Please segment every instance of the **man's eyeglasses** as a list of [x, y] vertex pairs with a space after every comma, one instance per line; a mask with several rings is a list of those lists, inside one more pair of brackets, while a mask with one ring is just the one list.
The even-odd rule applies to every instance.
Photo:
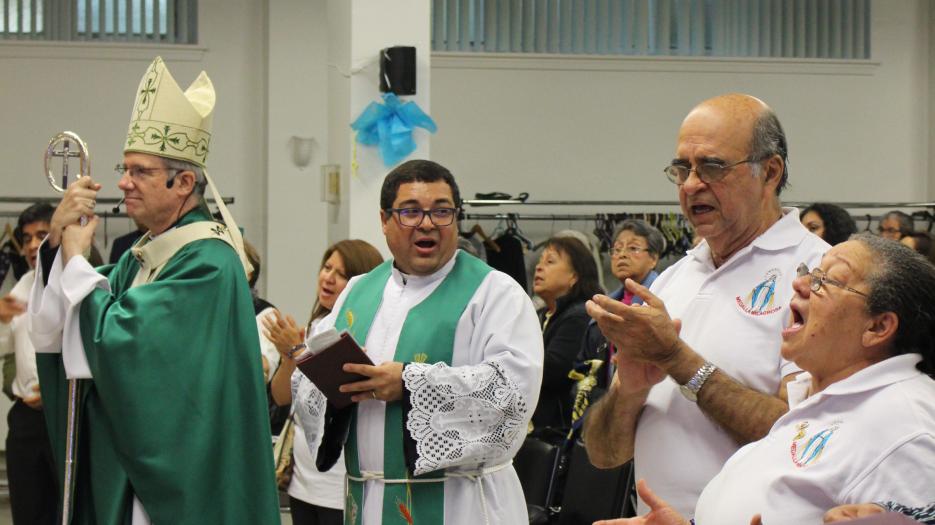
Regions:
[[139, 180], [160, 171], [176, 172], [183, 171], [183, 170], [162, 167], [142, 168], [144, 167], [135, 166], [129, 167], [122, 164], [117, 164], [114, 169], [117, 176], [121, 177], [126, 173], [133, 179]]
[[819, 292], [824, 284], [830, 284], [837, 287], [857, 294], [869, 299], [868, 294], [847, 286], [841, 282], [828, 277], [823, 271], [818, 268], [809, 271], [808, 267], [802, 262], [797, 268], [797, 276], [800, 277], [808, 276], [810, 280], [810, 290], [813, 292]]
[[642, 252], [649, 252], [649, 249], [637, 246], [615, 246], [611, 248], [610, 252], [611, 256], [620, 256], [626, 253], [632, 255], [636, 255]]
[[889, 227], [885, 227], [879, 226], [878, 229], [878, 233], [882, 234], [886, 233], [891, 234], [901, 234], [902, 230], [898, 228]]
[[432, 224], [439, 227], [451, 225], [453, 223], [459, 208], [447, 207], [440, 207], [427, 210], [419, 208], [390, 208], [383, 211], [388, 214], [395, 214], [398, 222], [401, 226], [413, 228], [419, 227], [422, 223], [426, 215], [428, 215]]
[[720, 181], [729, 173], [731, 169], [741, 164], [759, 162], [765, 159], [761, 158], [749, 158], [730, 164], [725, 164], [721, 162], [702, 162], [693, 168], [684, 164], [671, 164], [664, 169], [664, 172], [670, 181], [679, 186], [684, 184], [688, 179], [692, 171], [696, 173], [701, 181], [708, 184]]

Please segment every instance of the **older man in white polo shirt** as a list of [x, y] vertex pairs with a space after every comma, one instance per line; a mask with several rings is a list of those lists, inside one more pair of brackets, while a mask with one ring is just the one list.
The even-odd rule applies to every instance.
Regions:
[[681, 207], [704, 241], [652, 283], [652, 292], [629, 280], [626, 289], [645, 298], [645, 306], [629, 306], [600, 295], [588, 304], [588, 311], [617, 350], [617, 375], [607, 395], [591, 409], [585, 424], [585, 440], [591, 461], [599, 467], [613, 467], [634, 458], [637, 478], [643, 478], [681, 514], [691, 517], [701, 490], [739, 446], [763, 437], [787, 409], [785, 384], [800, 370], [780, 357], [781, 330], [788, 320], [793, 281], [799, 263], [816, 264], [829, 246], [800, 225], [797, 210], [782, 207], [778, 196], [788, 180], [786, 139], [776, 115], [765, 103], [749, 95], [729, 94], [701, 102], [682, 122], [675, 157], [664, 172], [678, 188]]

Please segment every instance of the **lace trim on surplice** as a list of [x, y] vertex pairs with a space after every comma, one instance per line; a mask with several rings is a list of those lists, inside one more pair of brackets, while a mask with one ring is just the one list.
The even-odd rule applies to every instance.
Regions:
[[453, 367], [438, 363], [432, 365], [413, 363], [406, 366], [403, 373], [404, 385], [410, 393], [411, 410], [406, 425], [417, 445], [418, 454], [414, 474], [418, 475], [452, 466], [479, 463], [491, 463], [506, 456], [516, 441], [523, 439], [526, 429], [525, 421], [528, 407], [521, 391], [499, 363], [493, 362], [473, 366]]

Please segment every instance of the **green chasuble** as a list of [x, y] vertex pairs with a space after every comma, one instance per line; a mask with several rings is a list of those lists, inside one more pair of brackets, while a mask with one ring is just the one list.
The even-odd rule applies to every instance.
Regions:
[[[453, 268], [438, 287], [425, 299], [407, 313], [393, 359], [397, 362], [444, 363], [451, 365], [456, 327], [460, 318], [477, 289], [492, 269], [475, 257], [459, 251]], [[444, 479], [435, 482], [423, 482], [432, 478], [443, 478], [444, 472], [432, 472], [415, 478], [406, 466], [403, 434], [406, 418], [401, 401], [387, 403], [385, 413], [383, 478], [391, 481], [384, 484], [382, 525], [442, 524], [444, 520]], [[335, 329], [347, 329], [360, 345], [364, 346], [372, 323], [379, 310], [385, 286], [391, 275], [392, 263], [390, 259], [360, 279], [350, 291], [335, 321]], [[348, 483], [345, 511], [345, 525], [361, 524], [364, 483], [351, 479]], [[356, 405], [344, 454], [349, 478], [361, 476], [357, 454]], [[407, 479], [421, 480], [409, 483], [398, 482]]]
[[[270, 432], [255, 317], [250, 294], [241, 263], [232, 247], [219, 239], [203, 239], [186, 244], [171, 257], [153, 282], [130, 288], [140, 265], [129, 250], [116, 265], [98, 269], [108, 280], [111, 292], [97, 288], [80, 303], [81, 335], [93, 379], [82, 380], [79, 407], [77, 457], [71, 522], [78, 524], [130, 524], [133, 494], [139, 499], [154, 524], [276, 524], [280, 522], [273, 470]], [[61, 479], [64, 471], [67, 387], [61, 354], [36, 354], [46, 418]], [[205, 210], [195, 209], [180, 220], [179, 226], [210, 219]]]

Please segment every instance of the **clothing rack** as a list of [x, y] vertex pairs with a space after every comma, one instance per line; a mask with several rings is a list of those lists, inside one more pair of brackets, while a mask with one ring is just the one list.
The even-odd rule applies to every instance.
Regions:
[[[473, 207], [519, 206], [587, 206], [591, 207], [606, 206], [635, 207], [680, 207], [679, 201], [664, 201], [584, 200], [541, 200], [499, 199], [467, 199], [462, 201], [462, 206]], [[577, 214], [534, 214], [514, 213], [465, 213], [462, 217], [466, 220], [498, 220], [567, 221], [585, 221], [612, 218], [615, 213]], [[849, 210], [862, 209], [919, 209], [923, 211], [910, 213], [915, 218], [935, 222], [935, 202], [878, 202], [852, 201], [830, 203]], [[881, 215], [851, 213], [855, 222], [879, 222], [884, 217]], [[783, 201], [783, 205], [803, 209], [812, 204], [811, 202]]]
[[[648, 200], [642, 201], [632, 200], [528, 200], [506, 199], [466, 199], [461, 202], [465, 206], [472, 206], [476, 207], [509, 205], [522, 206], [679, 206], [679, 201], [658, 201]], [[849, 202], [828, 202], [846, 209], [920, 208], [935, 209], [935, 202], [876, 202], [853, 201]], [[814, 202], [783, 201], [782, 205], [803, 208], [809, 206]]]
[[[61, 197], [47, 197], [0, 197], [0, 205], [5, 204], [22, 204], [29, 205], [35, 203], [48, 203], [54, 205], [61, 201]], [[104, 205], [115, 205], [123, 200], [122, 198], [108, 197], [96, 198], [96, 203]], [[99, 214], [103, 219], [114, 218], [128, 218], [125, 212], [112, 213], [109, 208]], [[17, 218], [23, 210], [19, 209], [14, 211], [6, 210], [0, 211], [0, 218]], [[222, 197], [222, 201], [228, 205], [235, 203], [234, 197]], [[208, 204], [215, 204], [214, 198], [206, 198]]]
[[506, 220], [511, 219], [541, 221], [580, 221], [595, 220], [601, 215], [609, 215], [607, 214], [536, 214], [502, 213], [488, 214], [478, 213], [465, 213], [462, 217], [466, 220]]

